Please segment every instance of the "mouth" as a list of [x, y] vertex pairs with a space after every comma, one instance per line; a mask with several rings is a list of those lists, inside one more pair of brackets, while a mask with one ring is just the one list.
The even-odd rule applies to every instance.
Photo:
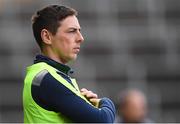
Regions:
[[75, 47], [74, 49], [75, 53], [81, 52], [80, 51], [80, 47]]

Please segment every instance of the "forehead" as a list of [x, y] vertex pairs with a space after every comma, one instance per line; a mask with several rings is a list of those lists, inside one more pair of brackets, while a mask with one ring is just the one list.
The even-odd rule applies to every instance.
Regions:
[[80, 28], [80, 25], [76, 16], [72, 15], [74, 16], [69, 16], [62, 21], [61, 20], [61, 24], [60, 27], [63, 28]]

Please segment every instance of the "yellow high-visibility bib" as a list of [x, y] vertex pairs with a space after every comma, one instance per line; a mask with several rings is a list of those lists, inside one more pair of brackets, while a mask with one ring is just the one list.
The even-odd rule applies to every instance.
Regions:
[[24, 123], [64, 123], [71, 122], [71, 120], [70, 120], [59, 112], [50, 111], [45, 109], [40, 106], [33, 100], [31, 90], [32, 83], [34, 78], [41, 72], [45, 70], [50, 73], [53, 77], [71, 91], [84, 100], [88, 103], [92, 105], [83, 95], [81, 95], [79, 88], [76, 82], [76, 80], [71, 78], [72, 84], [73, 82], [74, 87], [62, 77], [57, 73], [58, 70], [51, 66], [43, 62], [39, 62], [41, 63], [34, 64], [31, 66], [27, 68], [27, 73], [24, 81], [23, 98], [24, 119]]

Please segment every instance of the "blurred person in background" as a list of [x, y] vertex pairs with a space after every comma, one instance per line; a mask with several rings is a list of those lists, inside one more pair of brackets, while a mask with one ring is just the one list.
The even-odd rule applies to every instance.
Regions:
[[147, 118], [147, 101], [145, 96], [140, 90], [134, 89], [130, 89], [125, 91], [120, 94], [119, 105], [119, 116], [117, 120], [115, 120], [119, 123], [152, 123], [152, 121], [151, 120]]
[[73, 72], [71, 68], [66, 64], [70, 61], [75, 60], [80, 50], [80, 44], [84, 41], [83, 37], [81, 33], [81, 28], [77, 18], [77, 11], [72, 8], [64, 6], [56, 5], [49, 5], [38, 11], [33, 15], [32, 20], [32, 26], [35, 39], [41, 50], [41, 54], [37, 55], [33, 65], [29, 66], [27, 69], [27, 73], [24, 82], [23, 98], [24, 120], [25, 123], [51, 123], [84, 122], [93, 122], [112, 123], [115, 118], [115, 108], [113, 102], [108, 98], [98, 98], [97, 94], [84, 88], [79, 90], [78, 86], [75, 80], [70, 76]]

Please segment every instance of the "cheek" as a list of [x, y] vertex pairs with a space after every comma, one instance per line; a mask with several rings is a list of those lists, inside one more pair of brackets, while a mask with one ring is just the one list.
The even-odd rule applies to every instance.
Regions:
[[72, 52], [73, 48], [73, 43], [70, 39], [66, 38], [61, 38], [63, 39], [59, 40], [58, 44], [57, 44], [60, 51], [64, 52], [64, 54], [70, 54]]
[[68, 55], [71, 54], [73, 51], [73, 47], [75, 46], [75, 42], [73, 41], [75, 41], [73, 36], [63, 33], [60, 34], [62, 35], [58, 34], [57, 34], [55, 38], [55, 42], [54, 47], [60, 52], [62, 52], [60, 53], [66, 56], [70, 56]]
[[72, 37], [63, 37], [62, 42], [62, 44], [67, 50], [71, 50], [72, 49], [74, 44], [73, 45], [74, 42], [72, 41], [74, 41]]

